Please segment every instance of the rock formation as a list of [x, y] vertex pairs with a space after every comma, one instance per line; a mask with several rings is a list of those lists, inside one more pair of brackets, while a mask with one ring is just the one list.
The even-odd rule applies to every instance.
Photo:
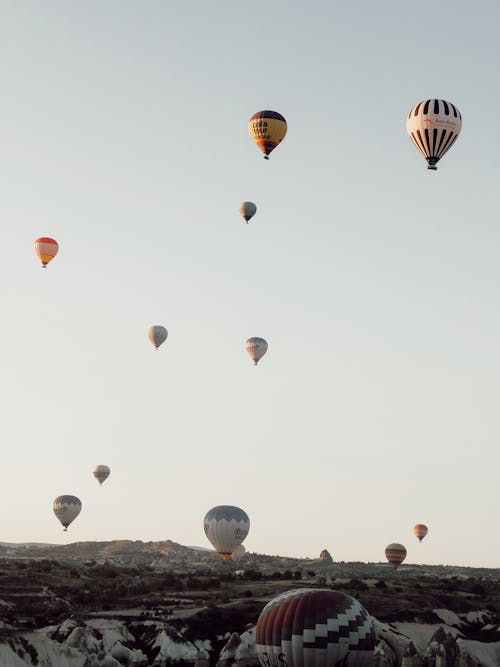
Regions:
[[319, 557], [320, 561], [326, 564], [328, 564], [333, 563], [333, 559], [327, 549], [323, 549], [320, 554]]

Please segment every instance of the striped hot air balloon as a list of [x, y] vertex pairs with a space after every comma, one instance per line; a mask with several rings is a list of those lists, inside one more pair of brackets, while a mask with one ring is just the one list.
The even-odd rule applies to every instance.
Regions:
[[327, 667], [344, 666], [367, 667], [373, 665], [373, 651], [376, 643], [373, 622], [365, 608], [354, 598], [346, 594], [328, 589], [311, 589], [303, 588], [285, 592], [272, 599], [263, 609], [258, 619], [256, 629], [256, 648], [258, 657], [262, 667]]
[[66, 531], [68, 527], [79, 514], [82, 507], [81, 501], [77, 497], [70, 495], [63, 495], [56, 498], [53, 503], [53, 509], [54, 513], [64, 527], [64, 531]]
[[244, 540], [249, 532], [250, 524], [248, 515], [240, 508], [233, 506], [220, 505], [213, 508], [205, 515], [203, 523], [205, 533], [208, 539], [223, 560], [229, 560], [236, 549]]
[[392, 543], [387, 546], [385, 550], [385, 555], [390, 565], [394, 569], [398, 569], [406, 557], [407, 553], [406, 548], [402, 545], [398, 543]]
[[428, 162], [428, 169], [437, 170], [436, 164], [451, 147], [455, 142], [461, 130], [462, 122], [461, 114], [452, 103], [438, 99], [428, 99], [420, 102], [410, 110], [406, 123], [408, 135], [417, 148]]
[[265, 110], [256, 113], [250, 118], [249, 125], [249, 132], [252, 139], [264, 154], [264, 159], [269, 159], [269, 155], [278, 145], [284, 138], [287, 132], [287, 123], [284, 117], [276, 111]]
[[416, 524], [413, 529], [413, 531], [415, 535], [418, 539], [421, 542], [423, 538], [427, 535], [428, 531], [428, 529], [426, 525], [422, 524]]
[[265, 339], [258, 337], [252, 337], [246, 340], [245, 346], [248, 353], [253, 361], [256, 367], [258, 363], [267, 351], [268, 347], [268, 343]]
[[48, 237], [41, 237], [36, 239], [34, 243], [34, 250], [36, 255], [41, 262], [43, 268], [46, 268], [47, 264], [57, 255], [59, 246], [57, 242], [53, 239]]

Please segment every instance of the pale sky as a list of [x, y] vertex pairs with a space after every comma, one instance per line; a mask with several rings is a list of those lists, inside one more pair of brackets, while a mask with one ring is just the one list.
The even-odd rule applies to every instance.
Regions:
[[[251, 551], [315, 557], [326, 547], [336, 560], [384, 561], [384, 546], [397, 540], [408, 547], [407, 562], [500, 566], [500, 532], [497, 528], [500, 421], [500, 175], [498, 2], [291, 2], [79, 0], [1, 0], [0, 220], [2, 232], [0, 386], [2, 429], [1, 541], [169, 540], [208, 547], [202, 526], [203, 515], [215, 504], [235, 504], [246, 510], [252, 523], [245, 547]], [[432, 173], [405, 133], [406, 114], [415, 103], [432, 96], [451, 101], [463, 114], [462, 135]], [[277, 110], [288, 120], [288, 135], [266, 163], [248, 135], [249, 116], [262, 109]], [[79, 496], [83, 510], [66, 535], [52, 512], [52, 500], [61, 493]], [[55, 237], [60, 253], [44, 272], [33, 254], [33, 240], [41, 235]], [[255, 369], [243, 344], [250, 336], [266, 337], [270, 350]], [[145, 335], [151, 324], [166, 325], [170, 338], [156, 354]], [[247, 227], [239, 216], [242, 200], [255, 201], [259, 211]], [[111, 476], [100, 489], [91, 473], [97, 463], [111, 466]], [[430, 533], [420, 546], [411, 532], [414, 522], [427, 523]]]

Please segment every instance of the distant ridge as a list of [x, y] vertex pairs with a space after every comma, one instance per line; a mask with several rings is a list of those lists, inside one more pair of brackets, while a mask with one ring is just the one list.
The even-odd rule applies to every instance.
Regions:
[[29, 547], [30, 548], [40, 548], [55, 547], [59, 545], [49, 543], [28, 542], [26, 543], [16, 543], [0, 542], [0, 547], [15, 548]]
[[477, 568], [461, 566], [404, 564], [396, 574], [385, 561], [376, 563], [334, 561], [325, 548], [319, 559], [288, 557], [247, 552], [243, 560], [238, 563], [231, 561], [223, 562], [212, 549], [195, 546], [185, 546], [170, 540], [144, 542], [140, 540], [114, 540], [77, 542], [61, 545], [37, 543], [0, 543], [0, 559], [49, 560], [71, 563], [84, 563], [90, 561], [101, 564], [108, 562], [123, 567], [151, 567], [156, 570], [180, 572], [208, 570], [213, 571], [257, 570], [268, 577], [278, 573], [296, 575], [303, 579], [320, 576], [325, 578], [325, 583], [333, 579], [400, 577], [406, 572], [415, 571], [424, 576], [457, 577], [483, 576], [500, 578], [500, 568]]
[[211, 552], [213, 550], [208, 548], [196, 546], [188, 546], [187, 548], [197, 551]]

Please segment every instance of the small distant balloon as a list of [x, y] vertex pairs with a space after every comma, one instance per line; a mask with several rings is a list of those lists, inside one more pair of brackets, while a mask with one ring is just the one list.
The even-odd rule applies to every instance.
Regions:
[[284, 117], [278, 112], [267, 110], [255, 113], [250, 119], [249, 124], [249, 132], [251, 137], [258, 147], [264, 154], [264, 159], [269, 159], [269, 155], [281, 142], [284, 138], [287, 132], [287, 123]]
[[257, 210], [256, 205], [252, 202], [246, 201], [241, 204], [240, 209], [240, 213], [247, 223], [255, 214]]
[[64, 531], [66, 531], [68, 527], [80, 513], [82, 506], [81, 502], [77, 497], [70, 495], [61, 495], [54, 500], [53, 505], [53, 509], [54, 513], [64, 527]]
[[436, 164], [453, 145], [460, 134], [462, 123], [462, 118], [460, 112], [452, 103], [439, 99], [428, 99], [420, 102], [410, 110], [406, 123], [407, 133], [416, 147], [426, 160], [430, 170], [437, 170]]
[[40, 261], [43, 268], [46, 268], [47, 264], [57, 255], [59, 247], [57, 241], [51, 238], [47, 237], [41, 237], [36, 239], [34, 243], [34, 250], [36, 255]]
[[249, 531], [250, 523], [248, 515], [239, 507], [222, 505], [212, 508], [205, 516], [203, 522], [204, 531], [208, 539], [219, 555], [224, 560], [229, 560], [235, 550], [239, 547], [246, 537]]
[[385, 551], [385, 555], [390, 565], [394, 569], [398, 569], [406, 557], [407, 553], [406, 548], [402, 545], [398, 543], [392, 543], [386, 547]]
[[154, 325], [149, 328], [147, 334], [150, 341], [156, 349], [157, 351], [159, 347], [167, 339], [168, 335], [167, 329], [160, 325]]
[[428, 529], [426, 525], [422, 524], [416, 524], [413, 529], [413, 531], [415, 535], [418, 539], [421, 542], [423, 538], [427, 535], [428, 531]]
[[237, 562], [241, 561], [244, 557], [246, 553], [246, 550], [243, 544], [240, 544], [233, 552], [231, 556], [231, 559], [236, 562]]
[[104, 465], [98, 465], [94, 468], [93, 473], [94, 477], [97, 479], [100, 485], [107, 479], [110, 474], [110, 469], [108, 466]]
[[265, 339], [258, 337], [252, 337], [246, 340], [245, 346], [248, 353], [253, 361], [256, 367], [258, 363], [267, 351], [268, 347], [268, 343]]

